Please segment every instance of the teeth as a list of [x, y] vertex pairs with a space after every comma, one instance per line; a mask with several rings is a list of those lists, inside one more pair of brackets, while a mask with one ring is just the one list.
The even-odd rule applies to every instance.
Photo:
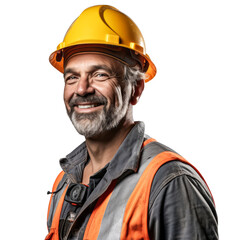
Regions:
[[78, 108], [82, 109], [91, 108], [95, 107], [95, 105], [78, 105]]

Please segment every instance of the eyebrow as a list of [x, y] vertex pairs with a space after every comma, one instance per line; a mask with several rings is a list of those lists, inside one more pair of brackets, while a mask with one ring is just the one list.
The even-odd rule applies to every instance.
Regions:
[[64, 79], [66, 75], [70, 73], [73, 74], [78, 74], [76, 70], [73, 69], [75, 68], [68, 68], [64, 70], [64, 75], [63, 73]]
[[[94, 65], [90, 66], [87, 72], [90, 73], [101, 69], [106, 71], [110, 74], [113, 74], [113, 70], [109, 67], [105, 65], [101, 64], [97, 65]], [[70, 73], [70, 74], [74, 74], [79, 75], [79, 72], [74, 68], [66, 68], [64, 71], [64, 72], [63, 76], [65, 77], [66, 75]]]

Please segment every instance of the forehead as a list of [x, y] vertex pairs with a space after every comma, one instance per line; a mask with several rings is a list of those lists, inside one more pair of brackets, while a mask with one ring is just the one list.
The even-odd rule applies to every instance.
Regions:
[[70, 57], [65, 65], [64, 69], [66, 70], [68, 68], [78, 68], [85, 69], [90, 68], [93, 66], [100, 65], [98, 66], [105, 65], [113, 70], [113, 71], [123, 67], [123, 64], [113, 58], [101, 54], [89, 53], [82, 53], [74, 56]]

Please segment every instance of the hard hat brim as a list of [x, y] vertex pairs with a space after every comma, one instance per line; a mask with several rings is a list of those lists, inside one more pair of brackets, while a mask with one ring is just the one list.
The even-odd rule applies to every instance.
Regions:
[[79, 44], [72, 46], [63, 48], [55, 51], [50, 55], [49, 60], [52, 65], [59, 71], [64, 74], [64, 66], [69, 57], [73, 54], [78, 53], [93, 53], [105, 55], [113, 58], [131, 67], [133, 67], [137, 64], [141, 65], [142, 71], [146, 73], [147, 77], [144, 82], [150, 81], [156, 74], [156, 68], [155, 66], [147, 54], [143, 54], [126, 47], [117, 46], [106, 44]]

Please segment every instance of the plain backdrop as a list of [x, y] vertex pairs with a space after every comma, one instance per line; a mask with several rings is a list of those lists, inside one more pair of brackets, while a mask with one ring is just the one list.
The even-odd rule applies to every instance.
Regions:
[[107, 4], [114, 6], [132, 18], [141, 30], [146, 42], [147, 52], [157, 67], [158, 72], [155, 78], [146, 84], [144, 93], [134, 110], [134, 119], [145, 121], [147, 134], [174, 149], [196, 166], [205, 178], [214, 196], [219, 219], [219, 227], [220, 239], [237, 239], [239, 235], [240, 194], [239, 193], [239, 151], [240, 119], [239, 112], [240, 98], [239, 93], [240, 67], [240, 11], [239, 0], [189, 0], [107, 1], [59, 0], [43, 1], [5, 1], [0, 7], [1, 38], [0, 64], [1, 70], [0, 92], [1, 114], [0, 134], [1, 138], [1, 199], [0, 212], [2, 221], [1, 234], [6, 239], [43, 239], [47, 233], [46, 219], [49, 197], [46, 193], [51, 190], [54, 179], [61, 170], [58, 161], [82, 142], [84, 138], [76, 133], [67, 116], [62, 98], [64, 84], [62, 75], [49, 64], [48, 57], [62, 40], [68, 28], [84, 9], [92, 5]]

